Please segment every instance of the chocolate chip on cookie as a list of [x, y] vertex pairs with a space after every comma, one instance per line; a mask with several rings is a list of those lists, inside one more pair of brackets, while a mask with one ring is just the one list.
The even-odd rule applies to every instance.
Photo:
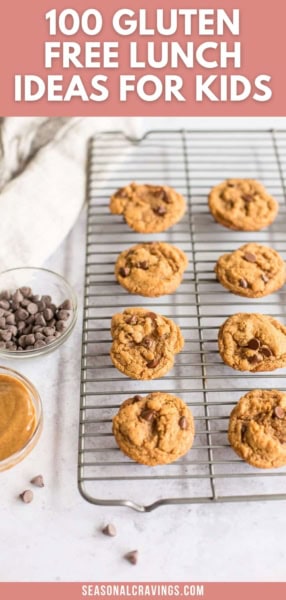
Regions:
[[280, 467], [286, 465], [286, 393], [276, 390], [252, 390], [240, 399], [230, 415], [228, 434], [229, 442], [237, 454], [248, 463], [259, 468], [269, 468]]
[[257, 231], [267, 226], [273, 222], [278, 212], [278, 203], [273, 197], [269, 195], [263, 186], [258, 182], [252, 179], [228, 179], [211, 189], [208, 200], [210, 210], [215, 220], [222, 225], [231, 229], [246, 231]]
[[191, 412], [184, 402], [179, 397], [163, 392], [153, 392], [136, 403], [132, 403], [129, 398], [122, 404], [117, 414], [113, 419], [113, 433], [120, 449], [129, 457], [139, 463], [151, 466], [170, 463], [182, 456], [192, 447], [194, 436], [194, 420]]
[[270, 294], [276, 291], [282, 287], [286, 280], [286, 266], [282, 257], [272, 248], [254, 243], [248, 243], [229, 254], [225, 254], [220, 257], [216, 263], [215, 270], [218, 281], [226, 288], [235, 294], [247, 297], [254, 298], [262, 297]]
[[[112, 319], [111, 330], [113, 341], [111, 352], [111, 358], [115, 367], [129, 377], [142, 380], [161, 377], [173, 367], [175, 354], [182, 350], [184, 342], [180, 329], [172, 320], [155, 313], [151, 313], [143, 308], [127, 308], [123, 313], [115, 314]], [[136, 320], [135, 324], [132, 319]]]
[[186, 203], [184, 197], [169, 186], [163, 186], [131, 183], [118, 191], [111, 197], [110, 204], [110, 209], [111, 213], [124, 215], [125, 221], [133, 230], [143, 233], [156, 233], [164, 231], [179, 221], [182, 217], [186, 210]]
[[242, 371], [250, 371], [254, 372], [263, 371], [270, 371], [286, 366], [286, 327], [277, 320], [267, 315], [257, 314], [238, 313], [228, 318], [219, 330], [218, 343], [219, 351], [224, 363], [235, 369]]
[[136, 293], [143, 296], [152, 297], [156, 297], [167, 294], [173, 293], [181, 283], [183, 275], [188, 263], [187, 255], [179, 248], [167, 243], [161, 242], [155, 242], [151, 243], [144, 243], [133, 246], [120, 254], [116, 262], [115, 269], [115, 277], [121, 285], [131, 293]]

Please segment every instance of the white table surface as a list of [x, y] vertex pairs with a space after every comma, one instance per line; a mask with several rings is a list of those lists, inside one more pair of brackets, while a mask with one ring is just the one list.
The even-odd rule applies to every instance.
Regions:
[[[285, 581], [286, 545], [286, 501], [278, 502], [180, 506], [163, 507], [149, 514], [139, 514], [126, 508], [107, 508], [90, 505], [80, 495], [77, 489], [77, 453], [81, 336], [81, 313], [75, 331], [66, 344], [55, 353], [41, 359], [8, 363], [31, 379], [41, 394], [44, 407], [45, 422], [42, 437], [30, 456], [11, 470], [1, 473], [0, 529], [0, 581], [7, 581], [205, 581]], [[74, 286], [81, 301], [83, 285], [85, 237], [85, 212], [83, 211], [72, 232], [46, 266], [64, 274]], [[155, 128], [163, 126], [208, 127], [235, 126], [284, 127], [286, 119], [240, 120], [215, 120], [197, 119], [171, 120], [145, 119], [141, 128]], [[22, 504], [17, 495], [29, 486], [29, 479], [39, 473], [43, 474], [46, 484], [44, 489], [34, 489], [34, 502], [28, 505]], [[139, 563], [134, 567], [123, 559], [123, 554], [132, 549], [139, 549]], [[110, 521], [117, 526], [118, 535], [113, 539], [102, 535], [101, 528]]]

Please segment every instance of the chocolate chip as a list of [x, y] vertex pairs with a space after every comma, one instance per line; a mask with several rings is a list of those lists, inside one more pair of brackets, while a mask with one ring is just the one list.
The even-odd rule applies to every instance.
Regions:
[[20, 290], [18, 289], [12, 296], [12, 300], [16, 302], [21, 303], [24, 299], [24, 297]]
[[236, 184], [229, 182], [227, 184], [228, 187], [236, 187]]
[[276, 408], [275, 406], [274, 412], [276, 417], [280, 419], [284, 419], [285, 415], [285, 413], [282, 407], [278, 406]]
[[155, 411], [154, 411], [150, 409], [144, 409], [141, 414], [141, 418], [147, 421], [151, 421], [155, 418], [156, 414]]
[[61, 304], [59, 308], [62, 309], [70, 311], [74, 308], [73, 307], [71, 300], [68, 299], [66, 300]]
[[9, 325], [14, 325], [15, 323], [15, 315], [12, 313], [11, 313], [7, 316], [6, 321], [6, 323]]
[[2, 341], [7, 342], [11, 340], [12, 336], [12, 332], [11, 332], [7, 330], [0, 330], [0, 338]]
[[35, 342], [34, 347], [34, 348], [39, 349], [44, 347], [45, 345], [46, 347], [46, 341], [39, 339]]
[[130, 274], [130, 268], [126, 267], [121, 267], [119, 270], [119, 274], [123, 277], [125, 278], [126, 277]]
[[52, 327], [44, 327], [42, 331], [43, 334], [48, 337], [53, 335], [55, 331], [56, 330]]
[[29, 298], [31, 296], [32, 292], [31, 288], [25, 286], [20, 288], [20, 291], [25, 298]]
[[39, 326], [44, 327], [46, 326], [46, 321], [43, 315], [41, 314], [37, 314], [35, 320], [35, 324]]
[[244, 279], [240, 279], [239, 282], [240, 287], [244, 288], [244, 289], [248, 288], [248, 282]]
[[10, 308], [10, 304], [9, 301], [8, 301], [4, 299], [1, 300], [0, 301], [0, 308], [5, 309], [3, 310], [8, 310]]
[[113, 537], [116, 536], [117, 532], [115, 526], [112, 524], [108, 524], [102, 529], [102, 533], [107, 536]]
[[19, 495], [19, 496], [24, 503], [28, 503], [32, 502], [33, 498], [33, 494], [32, 490], [28, 489], [24, 491]]
[[137, 263], [136, 267], [144, 270], [148, 270], [149, 266], [147, 261], [144, 261]]
[[44, 303], [45, 301], [46, 306], [50, 306], [52, 302], [52, 299], [50, 295], [42, 295], [41, 299]]
[[152, 319], [153, 320], [155, 320], [157, 317], [156, 313], [152, 312], [148, 312], [147, 314], [146, 312], [146, 317], [148, 317]]
[[20, 308], [15, 312], [15, 317], [16, 321], [25, 321], [29, 316], [29, 314], [27, 310]]
[[246, 252], [243, 257], [247, 262], [254, 263], [256, 262], [256, 256], [253, 254], [249, 252]]
[[0, 299], [3, 300], [10, 300], [11, 295], [9, 291], [7, 290], [3, 290], [0, 294]]
[[186, 430], [188, 427], [188, 422], [185, 416], [182, 416], [179, 420], [179, 425], [182, 430]]
[[35, 341], [35, 337], [33, 333], [29, 334], [27, 334], [25, 340], [26, 345], [29, 346], [34, 344], [36, 340]]
[[138, 561], [138, 551], [136, 550], [132, 551], [131, 551], [126, 554], [125, 554], [124, 558], [133, 565], [136, 565]]
[[27, 305], [27, 309], [30, 314], [31, 315], [35, 315], [38, 311], [38, 307], [36, 303], [31, 302]]
[[268, 358], [272, 356], [273, 354], [271, 349], [267, 346], [262, 346], [260, 350], [263, 355]]
[[152, 360], [147, 363], [147, 367], [150, 368], [156, 368], [160, 362], [160, 357], [157, 358]]
[[[58, 313], [57, 318], [60, 320], [66, 321], [69, 319], [69, 315], [70, 316], [68, 311], [64, 310], [60, 310]], [[45, 309], [48, 310], [50, 309]]]
[[132, 400], [133, 400], [133, 403], [140, 401], [142, 398], [140, 395], [135, 395]]
[[114, 194], [114, 198], [122, 198], [127, 197], [127, 193], [125, 189], [126, 188], [121, 188]]
[[0, 329], [4, 329], [6, 325], [6, 321], [5, 317], [1, 317], [0, 320]]
[[[60, 320], [56, 323], [56, 329], [58, 332], [62, 332], [66, 329], [67, 325], [66, 321]], [[50, 329], [52, 329], [51, 327]]]
[[248, 362], [251, 364], [259, 364], [257, 363], [262, 362], [263, 358], [261, 355], [257, 354], [258, 355], [255, 355], [248, 357]]
[[44, 487], [44, 480], [42, 475], [38, 475], [34, 477], [33, 477], [30, 482], [37, 487], [41, 487], [40, 488]]
[[262, 279], [264, 283], [268, 283], [269, 282], [269, 278], [266, 274], [262, 273], [261, 275], [261, 279]]
[[241, 427], [241, 437], [242, 441], [245, 441], [245, 435], [247, 431], [247, 426], [246, 424], [242, 424]]
[[159, 215], [160, 216], [164, 216], [166, 214], [167, 210], [166, 208], [160, 205], [161, 206], [155, 207], [152, 209], [154, 213]]
[[253, 338], [248, 342], [247, 347], [251, 349], [256, 350], [260, 347], [260, 343], [259, 339], [255, 338]]
[[248, 194], [243, 194], [242, 197], [242, 199], [248, 203], [252, 201], [253, 201], [254, 198], [252, 198], [254, 197]]
[[130, 316], [127, 320], [126, 318], [126, 323], [132, 325], [136, 325], [138, 321], [137, 317], [134, 315]]
[[153, 345], [154, 341], [153, 339], [149, 337], [145, 337], [142, 342], [142, 345], [147, 348], [151, 348]]

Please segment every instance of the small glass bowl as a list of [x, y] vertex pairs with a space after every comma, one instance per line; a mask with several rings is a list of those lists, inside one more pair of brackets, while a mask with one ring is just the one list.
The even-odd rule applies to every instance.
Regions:
[[0, 367], [0, 374], [8, 375], [12, 377], [23, 384], [28, 392], [35, 408], [36, 416], [36, 427], [31, 437], [19, 451], [0, 461], [0, 472], [11, 468], [23, 460], [32, 450], [35, 446], [41, 434], [43, 425], [43, 416], [41, 400], [39, 394], [33, 384], [28, 379], [18, 372], [14, 370], [1, 366]]
[[65, 300], [70, 300], [72, 304], [72, 313], [66, 329], [56, 340], [42, 348], [21, 351], [4, 349], [0, 348], [0, 357], [12, 359], [22, 359], [45, 355], [56, 349], [65, 342], [71, 333], [75, 325], [77, 317], [77, 299], [73, 290], [67, 281], [60, 275], [50, 270], [42, 268], [26, 267], [6, 270], [0, 273], [0, 292], [8, 290], [13, 293], [17, 289], [23, 287], [30, 287], [35, 295], [50, 295], [54, 304], [58, 306]]

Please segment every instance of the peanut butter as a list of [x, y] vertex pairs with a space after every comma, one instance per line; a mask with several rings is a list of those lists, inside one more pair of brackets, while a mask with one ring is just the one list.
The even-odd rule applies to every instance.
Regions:
[[35, 430], [37, 422], [36, 411], [28, 388], [21, 382], [11, 375], [0, 374], [0, 460], [4, 460], [12, 455], [22, 449], [31, 438]]

